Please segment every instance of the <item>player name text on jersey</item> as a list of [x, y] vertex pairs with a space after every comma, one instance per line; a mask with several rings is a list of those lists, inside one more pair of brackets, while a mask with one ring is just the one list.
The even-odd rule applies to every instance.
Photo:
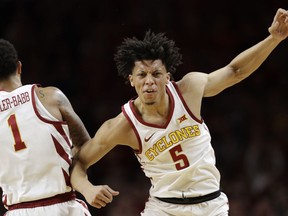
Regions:
[[9, 97], [2, 99], [0, 103], [0, 112], [2, 112], [11, 108], [14, 107], [21, 105], [31, 100], [30, 99], [28, 92], [24, 92], [13, 96], [9, 98]]

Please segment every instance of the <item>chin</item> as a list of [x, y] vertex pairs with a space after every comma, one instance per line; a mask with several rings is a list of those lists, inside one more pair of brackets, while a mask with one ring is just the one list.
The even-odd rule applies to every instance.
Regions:
[[154, 105], [156, 103], [154, 102], [145, 102], [146, 105]]

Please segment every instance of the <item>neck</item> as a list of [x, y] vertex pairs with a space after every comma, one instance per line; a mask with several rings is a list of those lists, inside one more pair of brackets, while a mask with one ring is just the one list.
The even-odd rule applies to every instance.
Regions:
[[1, 81], [0, 82], [0, 89], [8, 92], [12, 91], [16, 89], [21, 86], [22, 86], [21, 80], [20, 82], [18, 79], [7, 79], [9, 80]]
[[156, 115], [161, 116], [165, 118], [166, 118], [169, 113], [169, 104], [170, 100], [168, 94], [165, 94], [165, 97], [163, 97], [163, 100], [153, 104], [143, 104], [140, 100], [136, 100], [136, 106], [138, 111], [140, 115], [146, 115], [144, 114], [153, 115], [151, 116]]

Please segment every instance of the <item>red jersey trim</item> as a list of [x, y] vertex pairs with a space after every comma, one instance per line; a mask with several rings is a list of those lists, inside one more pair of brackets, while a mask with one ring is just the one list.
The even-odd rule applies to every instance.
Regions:
[[35, 113], [39, 119], [47, 123], [54, 124], [68, 124], [64, 121], [55, 121], [47, 119], [41, 116], [40, 113], [39, 113], [36, 105], [35, 96], [36, 92], [35, 94], [35, 87], [38, 86], [42, 86], [38, 84], [34, 84], [32, 87], [31, 91], [32, 101], [33, 108], [35, 112]]
[[173, 85], [178, 95], [184, 106], [186, 110], [193, 119], [199, 123], [203, 124], [201, 123], [203, 123], [203, 119], [201, 119], [203, 118], [199, 119], [196, 117], [195, 116], [189, 108], [184, 99], [181, 92], [180, 91], [178, 86], [175, 81], [171, 81], [171, 82]]
[[129, 105], [135, 117], [140, 123], [149, 127], [159, 128], [161, 129], [165, 129], [169, 124], [171, 120], [172, 116], [174, 112], [175, 105], [175, 101], [169, 88], [167, 87], [166, 86], [166, 91], [169, 97], [171, 104], [170, 102], [170, 107], [169, 114], [166, 121], [165, 125], [161, 126], [154, 124], [148, 123], [144, 121], [143, 120], [137, 113], [133, 105], [133, 101], [135, 100], [130, 100], [129, 103]]
[[36, 115], [39, 119], [46, 123], [51, 124], [52, 124], [65, 140], [69, 147], [72, 148], [72, 144], [69, 140], [67, 136], [67, 135], [63, 129], [61, 125], [67, 125], [67, 122], [63, 121], [54, 121], [47, 119], [40, 115], [40, 114], [37, 108], [35, 98], [35, 87], [38, 86], [42, 86], [38, 84], [34, 84], [32, 87], [31, 91], [32, 103], [33, 108]]
[[135, 153], [140, 154], [142, 151], [142, 144], [139, 133], [138, 132], [131, 120], [127, 113], [126, 114], [126, 110], [124, 108], [124, 104], [121, 109], [122, 109], [122, 112], [130, 124], [137, 138], [139, 147], [139, 150], [135, 150], [134, 149]]
[[55, 195], [55, 196], [38, 200], [25, 202], [20, 203], [8, 206], [7, 205], [8, 210], [12, 210], [24, 208], [33, 208], [42, 206], [46, 206], [64, 202], [75, 200], [76, 196], [75, 192], [73, 191], [67, 193]]

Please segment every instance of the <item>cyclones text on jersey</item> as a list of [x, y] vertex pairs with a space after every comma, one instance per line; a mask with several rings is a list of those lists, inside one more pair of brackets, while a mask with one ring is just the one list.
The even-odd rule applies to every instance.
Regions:
[[165, 136], [160, 139], [154, 143], [152, 147], [148, 149], [145, 153], [146, 157], [151, 161], [155, 159], [154, 158], [158, 156], [160, 152], [162, 152], [166, 149], [175, 144], [185, 139], [187, 139], [193, 137], [198, 136], [202, 133], [201, 132], [198, 125], [191, 125], [193, 126], [189, 126], [179, 129], [181, 130], [176, 130], [168, 134], [168, 135], [166, 138]]

